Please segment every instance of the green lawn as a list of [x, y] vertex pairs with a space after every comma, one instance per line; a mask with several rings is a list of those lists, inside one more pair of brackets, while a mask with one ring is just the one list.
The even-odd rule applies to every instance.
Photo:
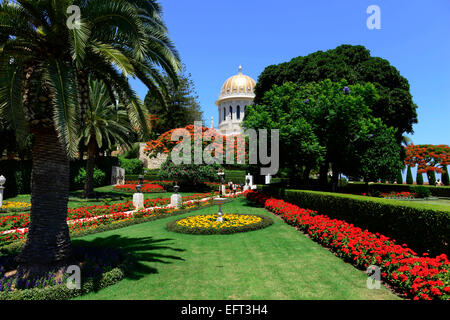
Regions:
[[[272, 216], [275, 221], [274, 225], [262, 230], [230, 235], [191, 235], [168, 232], [165, 228], [166, 223], [179, 217], [167, 218], [112, 231], [96, 234], [72, 240], [78, 245], [93, 245], [113, 247], [120, 247], [135, 254], [140, 264], [121, 282], [77, 299], [371, 299], [401, 299], [383, 287], [378, 290], [370, 290], [366, 288], [367, 277], [365, 273], [344, 262], [325, 249], [265, 210], [248, 204], [244, 198], [224, 205], [224, 212], [264, 214]], [[182, 216], [215, 212], [214, 208], [205, 208]]]
[[450, 200], [445, 199], [425, 200], [403, 200], [387, 199], [372, 197], [363, 196], [346, 194], [336, 194], [336, 193], [332, 195], [335, 195], [349, 197], [357, 199], [361, 199], [365, 200], [369, 199], [378, 202], [388, 204], [392, 204], [402, 206], [414, 207], [414, 208], [435, 210], [446, 211], [450, 212]]
[[[100, 205], [118, 203], [132, 201], [133, 196], [133, 192], [119, 192], [114, 190], [112, 186], [107, 186], [103, 187], [97, 188], [95, 190], [98, 196], [98, 199], [87, 199], [81, 198], [82, 190], [76, 191], [70, 193], [68, 207], [71, 208], [75, 208], [96, 205]], [[163, 192], [161, 193], [152, 193], [144, 194], [145, 199], [160, 198], [169, 198], [174, 192]], [[5, 201], [15, 201], [30, 202], [30, 194], [24, 194], [11, 198], [5, 199]], [[193, 192], [187, 193], [179, 192], [184, 196], [193, 195]]]

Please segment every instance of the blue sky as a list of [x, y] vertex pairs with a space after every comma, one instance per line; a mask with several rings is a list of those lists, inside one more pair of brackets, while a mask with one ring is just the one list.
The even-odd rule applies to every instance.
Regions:
[[[207, 125], [212, 115], [217, 126], [218, 112], [215, 103], [222, 85], [227, 78], [237, 73], [238, 67], [242, 63], [243, 72], [256, 80], [266, 66], [279, 63], [320, 50], [324, 51], [342, 44], [363, 45], [370, 50], [372, 55], [387, 59], [409, 81], [414, 101], [419, 107], [418, 112], [419, 123], [414, 126], [415, 135], [411, 136], [415, 144], [450, 144], [450, 0], [386, 0], [348, 0], [344, 1], [324, 0], [305, 1], [301, 0], [280, 0], [276, 1], [258, 0], [229, 0], [225, 1], [209, 0], [162, 0], [164, 18], [184, 64], [192, 75]], [[365, 10], [371, 5], [378, 5], [381, 10], [381, 30], [369, 30], [365, 24], [369, 15]], [[133, 87], [143, 99], [148, 91], [140, 82], [133, 81]]]

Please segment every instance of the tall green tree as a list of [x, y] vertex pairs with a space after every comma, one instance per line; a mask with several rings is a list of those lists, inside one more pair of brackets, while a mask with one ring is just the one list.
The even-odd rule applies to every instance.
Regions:
[[[378, 118], [373, 117], [368, 106], [378, 98], [375, 87], [370, 84], [348, 86], [346, 81], [333, 82], [329, 79], [316, 83], [309, 83], [302, 85], [287, 82], [280, 86], [275, 86], [265, 94], [261, 104], [247, 107], [244, 123], [245, 128], [263, 129], [280, 129], [280, 159], [283, 165], [302, 173], [304, 180], [309, 176], [309, 172], [319, 165], [327, 170], [320, 175], [326, 178], [330, 164], [333, 172], [332, 182], [337, 185], [339, 173], [343, 173], [352, 176], [361, 176], [367, 179], [381, 178], [387, 175], [395, 178], [399, 165], [400, 158], [392, 153], [392, 149], [400, 155], [400, 148], [393, 137], [395, 131], [386, 127]], [[369, 167], [365, 164], [373, 161], [377, 162]], [[393, 171], [388, 167], [394, 163]], [[387, 153], [384, 157], [381, 150]], [[360, 161], [365, 157], [367, 161]], [[388, 145], [383, 148], [383, 143]]]
[[410, 185], [412, 185], [414, 182], [412, 174], [411, 167], [409, 166], [407, 166], [407, 172], [406, 183]]
[[[149, 132], [146, 109], [142, 108], [137, 96], [128, 83], [128, 76], [137, 77], [157, 95], [163, 95], [165, 85], [159, 70], [163, 69], [175, 82], [180, 65], [178, 55], [167, 34], [167, 30], [161, 18], [161, 6], [154, 0], [121, 0], [111, 1], [89, 0], [18, 0], [13, 2], [3, 1], [0, 6], [0, 118], [5, 119], [13, 128], [20, 143], [30, 130], [33, 134], [31, 200], [31, 219], [26, 243], [19, 257], [21, 273], [27, 276], [38, 275], [47, 270], [71, 263], [72, 251], [66, 219], [69, 187], [69, 158], [76, 155], [81, 128], [85, 125], [87, 111], [90, 103], [89, 76], [104, 82], [112, 101], [119, 100], [125, 107], [134, 127], [144, 132]], [[73, 4], [81, 10], [81, 19], [77, 19], [68, 9]]]
[[442, 183], [446, 186], [448, 186], [450, 183], [449, 175], [448, 171], [448, 167], [445, 165], [443, 169], [442, 178]]
[[401, 170], [399, 171], [398, 171], [396, 179], [396, 183], [399, 184], [403, 184], [402, 170]]
[[372, 57], [369, 50], [362, 46], [342, 45], [334, 49], [326, 51], [318, 51], [306, 56], [300, 56], [281, 64], [268, 66], [260, 75], [255, 89], [255, 103], [260, 104], [263, 100], [265, 93], [271, 89], [273, 85], [281, 85], [286, 82], [291, 82], [302, 84], [330, 79], [335, 82], [346, 79], [350, 85], [360, 83], [370, 82], [374, 84], [380, 97], [369, 105], [373, 116], [380, 118], [389, 127], [396, 128], [396, 139], [400, 144], [403, 132], [411, 133], [413, 124], [417, 123], [417, 107], [413, 102], [408, 80], [401, 76], [399, 71], [386, 60], [378, 57]]
[[423, 177], [423, 173], [422, 173], [418, 171], [417, 170], [416, 183], [418, 185], [423, 185], [424, 182]]
[[90, 103], [86, 117], [85, 124], [81, 131], [81, 140], [87, 148], [86, 178], [84, 189], [84, 196], [90, 198], [95, 197], [94, 188], [94, 171], [95, 159], [100, 148], [105, 147], [110, 148], [115, 144], [131, 147], [132, 143], [131, 137], [132, 129], [125, 107], [120, 104], [116, 105], [111, 99], [107, 92], [107, 87], [104, 83], [90, 79]]
[[435, 171], [427, 171], [427, 176], [429, 184], [430, 185], [435, 185], [436, 183], [436, 176]]
[[151, 115], [152, 119], [152, 132], [154, 140], [158, 136], [172, 129], [184, 127], [194, 123], [194, 121], [201, 121], [203, 115], [200, 106], [194, 83], [191, 78], [191, 75], [187, 73], [185, 66], [179, 73], [179, 83], [177, 86], [168, 76], [163, 79], [169, 84], [165, 101], [161, 101], [158, 97], [149, 92], [145, 99], [145, 104]]

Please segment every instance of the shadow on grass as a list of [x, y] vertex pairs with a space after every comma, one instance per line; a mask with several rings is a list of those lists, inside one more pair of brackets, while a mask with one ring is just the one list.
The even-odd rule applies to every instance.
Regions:
[[[128, 279], [137, 280], [142, 278], [149, 274], [155, 274], [159, 271], [154, 267], [156, 263], [168, 264], [173, 263], [174, 260], [183, 261], [185, 260], [176, 254], [177, 253], [184, 252], [185, 250], [168, 245], [167, 242], [173, 240], [168, 238], [158, 239], [151, 237], [136, 238], [119, 235], [112, 235], [107, 237], [97, 238], [91, 241], [79, 240], [76, 239], [72, 241], [74, 246], [101, 247], [121, 250], [127, 254], [130, 254], [134, 257], [132, 263], [127, 268], [125, 276]], [[176, 252], [174, 254], [156, 252], [160, 250]], [[152, 266], [148, 265], [152, 262]]]

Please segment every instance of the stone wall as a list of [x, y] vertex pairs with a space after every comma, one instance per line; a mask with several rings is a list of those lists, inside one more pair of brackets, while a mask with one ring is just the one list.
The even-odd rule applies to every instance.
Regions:
[[150, 159], [144, 152], [145, 146], [146, 146], [145, 142], [140, 144], [139, 155], [139, 160], [141, 160], [144, 164], [144, 168], [151, 169], [160, 169], [162, 164], [167, 160], [169, 154], [165, 154], [161, 153], [155, 158]]

